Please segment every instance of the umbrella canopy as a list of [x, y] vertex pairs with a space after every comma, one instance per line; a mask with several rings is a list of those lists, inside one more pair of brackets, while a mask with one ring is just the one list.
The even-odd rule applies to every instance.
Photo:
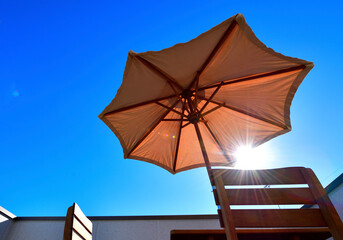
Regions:
[[265, 46], [254, 34], [241, 14], [237, 14], [194, 39], [160, 51], [150, 51], [142, 53], [129, 52], [122, 83], [114, 99], [99, 116], [118, 137], [124, 152], [124, 157], [153, 163], [173, 173], [204, 166], [208, 167], [222, 165], [233, 166], [235, 162], [232, 156], [237, 146], [247, 144], [256, 146], [291, 130], [290, 115], [291, 102], [299, 85], [313, 66], [311, 62], [284, 56]]

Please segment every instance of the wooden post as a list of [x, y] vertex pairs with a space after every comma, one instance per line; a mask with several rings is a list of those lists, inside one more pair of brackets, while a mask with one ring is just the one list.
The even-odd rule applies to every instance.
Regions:
[[316, 176], [311, 169], [307, 168], [301, 170], [304, 177], [309, 186], [312, 193], [327, 224], [332, 235], [335, 240], [343, 240], [343, 225], [341, 220], [336, 210], [324, 189]]
[[224, 224], [225, 231], [227, 239], [228, 240], [238, 240], [238, 237], [236, 232], [235, 225], [232, 215], [230, 204], [228, 197], [224, 196], [226, 195], [225, 187], [221, 177], [218, 177], [214, 176], [214, 179], [217, 192], [221, 208], [222, 217]]
[[195, 128], [201, 149], [202, 153], [206, 166], [207, 171], [210, 179], [211, 184], [216, 187], [221, 207], [222, 205], [222, 210], [221, 208], [224, 223], [227, 240], [238, 240], [237, 233], [236, 235], [235, 227], [231, 212], [230, 205], [228, 198], [223, 196], [223, 194], [226, 194], [224, 185], [221, 179], [222, 178], [216, 178], [213, 173], [209, 159], [207, 153], [202, 137], [199, 127], [197, 122], [194, 122], [193, 124]]

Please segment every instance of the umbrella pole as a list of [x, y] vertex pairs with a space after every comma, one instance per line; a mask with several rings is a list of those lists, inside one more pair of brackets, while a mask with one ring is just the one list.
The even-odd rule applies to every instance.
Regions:
[[[225, 228], [226, 238], [229, 240], [238, 240], [235, 230], [234, 223], [230, 207], [228, 203], [228, 199], [226, 202], [223, 202], [222, 194], [226, 194], [224, 193], [219, 190], [217, 191], [219, 202], [220, 200], [220, 205], [224, 207], [221, 209], [223, 218], [224, 226], [225, 224], [224, 230]], [[213, 190], [216, 186], [220, 186], [224, 187], [222, 182], [218, 181], [218, 179], [215, 179], [213, 173], [209, 159], [202, 137], [199, 127], [197, 122], [192, 123], [194, 124], [197, 135], [201, 149], [206, 166], [206, 167], [210, 180]]]
[[206, 167], [209, 177], [210, 181], [213, 187], [214, 185], [215, 187], [215, 183], [213, 173], [209, 159], [203, 140], [199, 127], [197, 122], [194, 122], [193, 124], [195, 128], [202, 153]]

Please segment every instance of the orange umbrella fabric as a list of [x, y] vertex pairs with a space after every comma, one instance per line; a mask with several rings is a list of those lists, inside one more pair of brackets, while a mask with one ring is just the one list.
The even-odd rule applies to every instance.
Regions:
[[237, 14], [187, 43], [181, 43], [160, 51], [150, 51], [142, 53], [129, 52], [122, 83], [114, 99], [99, 116], [118, 137], [124, 152], [124, 157], [153, 163], [173, 173], [204, 166], [204, 152], [205, 148], [210, 166], [234, 166], [233, 154], [237, 146], [248, 144], [256, 146], [291, 130], [290, 115], [291, 102], [298, 87], [304, 78], [314, 65], [310, 62], [285, 56], [272, 50], [259, 41], [241, 14]]

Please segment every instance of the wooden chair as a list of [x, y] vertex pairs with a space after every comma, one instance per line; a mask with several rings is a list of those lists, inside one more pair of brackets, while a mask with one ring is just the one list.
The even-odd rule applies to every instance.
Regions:
[[[224, 169], [214, 169], [214, 180], [215, 182], [214, 193], [222, 226], [225, 230], [227, 240], [248, 239], [326, 239], [332, 235], [335, 240], [343, 240], [343, 224], [333, 205], [319, 181], [311, 169], [300, 167], [294, 167], [290, 168], [285, 168], [266, 170], [246, 170]], [[288, 205], [291, 204], [317, 204], [319, 208], [279, 209], [242, 209], [236, 210], [229, 207], [235, 205]], [[292, 187], [292, 184], [306, 184], [305, 187]], [[264, 187], [262, 186], [283, 185], [274, 187]], [[253, 188], [247, 188], [247, 185], [253, 185]], [[225, 188], [228, 186], [236, 186], [233, 188]], [[260, 188], [256, 187], [260, 184]]]
[[68, 208], [65, 224], [63, 239], [64, 240], [92, 240], [92, 223], [83, 213], [79, 207], [75, 202], [71, 207]]
[[[263, 240], [298, 240], [302, 239], [321, 240], [326, 239], [332, 236], [336, 240], [343, 240], [343, 224], [335, 209], [322, 186], [311, 169], [300, 167], [287, 168], [266, 170], [245, 170], [223, 169], [213, 169], [214, 180], [215, 184], [214, 189], [214, 193], [221, 224], [224, 229], [215, 229], [171, 230], [171, 240]], [[288, 205], [290, 204], [318, 204], [319, 208], [279, 209], [231, 209], [231, 206], [238, 205]], [[294, 184], [303, 184], [300, 186], [295, 187]], [[273, 185], [284, 185], [282, 186], [271, 186]], [[231, 188], [224, 188], [231, 185]]]

